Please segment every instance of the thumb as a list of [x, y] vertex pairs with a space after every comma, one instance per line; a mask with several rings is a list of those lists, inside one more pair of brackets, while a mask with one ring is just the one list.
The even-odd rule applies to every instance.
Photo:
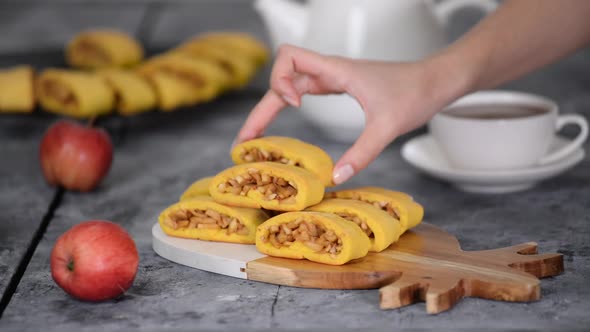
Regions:
[[368, 122], [364, 130], [354, 144], [345, 153], [335, 165], [333, 173], [333, 182], [337, 185], [345, 182], [366, 167], [378, 157], [378, 156], [393, 139], [396, 135], [393, 132], [391, 128], [385, 128], [386, 124], [373, 122]]

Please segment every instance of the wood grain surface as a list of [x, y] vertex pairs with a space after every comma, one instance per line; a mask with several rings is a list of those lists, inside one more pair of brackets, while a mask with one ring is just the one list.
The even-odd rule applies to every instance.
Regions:
[[397, 308], [425, 300], [427, 312], [437, 313], [450, 309], [461, 299], [466, 296], [505, 301], [534, 301], [540, 299], [540, 278], [557, 275], [563, 272], [562, 254], [537, 254], [536, 243], [530, 242], [510, 247], [483, 251], [463, 251], [454, 236], [430, 224], [424, 223], [402, 235], [399, 241], [380, 253], [370, 253], [365, 257], [341, 266], [326, 265], [305, 260], [296, 260], [266, 256], [258, 252], [254, 246], [176, 238], [168, 236], [162, 232], [158, 224], [153, 225], [153, 249], [161, 256], [177, 263], [220, 274], [274, 284], [308, 288], [335, 289], [367, 289], [380, 288], [380, 308], [385, 309]]
[[365, 257], [342, 266], [330, 266], [302, 260], [294, 260], [271, 257], [265, 257], [248, 262], [246, 266], [246, 277], [251, 280], [298, 287], [336, 289], [359, 289], [380, 288], [380, 305], [382, 309], [396, 308], [425, 300], [427, 312], [438, 313], [449, 309], [465, 296], [506, 301], [532, 301], [540, 299], [540, 282], [538, 278], [553, 276], [563, 272], [563, 260], [560, 254], [537, 254], [537, 244], [532, 242], [505, 248], [481, 251], [463, 251], [454, 236], [430, 224], [422, 224], [402, 236], [399, 241], [380, 253], [371, 253]]

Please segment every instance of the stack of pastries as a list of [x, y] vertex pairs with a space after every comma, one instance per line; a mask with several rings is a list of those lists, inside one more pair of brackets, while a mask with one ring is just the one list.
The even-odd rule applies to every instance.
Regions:
[[326, 192], [326, 188], [333, 187], [332, 176], [333, 162], [328, 154], [318, 147], [293, 138], [275, 136], [255, 139], [236, 145], [230, 153], [235, 166], [226, 169], [214, 176], [197, 180], [186, 189], [178, 202], [165, 209], [159, 216], [159, 223], [164, 232], [170, 236], [213, 241], [254, 244], [259, 251], [270, 256], [309, 260], [332, 265], [342, 265], [352, 260], [364, 257], [369, 252], [381, 252], [397, 240], [404, 232], [420, 223], [423, 217], [423, 207], [405, 193], [374, 187], [368, 187]]
[[73, 38], [66, 47], [66, 61], [73, 68], [67, 69], [50, 68], [42, 71], [36, 76], [31, 66], [20, 66], [0, 71], [0, 112], [32, 112], [37, 100], [43, 110], [76, 118], [91, 118], [107, 114], [115, 111], [122, 115], [132, 115], [154, 109], [168, 111], [209, 101], [230, 90], [240, 88], [247, 84], [268, 60], [269, 52], [265, 45], [250, 35], [239, 32], [210, 32], [199, 35], [164, 53], [144, 60], [144, 50], [139, 42], [126, 34], [115, 30], [101, 29], [82, 32]]

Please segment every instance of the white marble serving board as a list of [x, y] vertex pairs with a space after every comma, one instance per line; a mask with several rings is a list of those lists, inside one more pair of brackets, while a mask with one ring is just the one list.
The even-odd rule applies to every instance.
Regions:
[[171, 261], [191, 267], [224, 275], [245, 279], [247, 279], [246, 272], [246, 263], [267, 256], [257, 251], [255, 245], [225, 243], [186, 239], [172, 237], [165, 234], [157, 222], [152, 228], [152, 245], [155, 252], [159, 255]]

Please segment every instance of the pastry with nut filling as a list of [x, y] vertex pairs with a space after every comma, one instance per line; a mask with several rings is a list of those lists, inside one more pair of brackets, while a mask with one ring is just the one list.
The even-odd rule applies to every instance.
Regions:
[[273, 162], [258, 162], [233, 166], [221, 172], [214, 177], [210, 185], [210, 194], [216, 201], [227, 205], [256, 208], [278, 211], [300, 211], [309, 206], [317, 204], [322, 200], [324, 193], [324, 187], [320, 179], [314, 174], [302, 168]]
[[115, 108], [118, 113], [122, 115], [132, 115], [147, 111], [154, 108], [157, 101], [155, 92], [151, 85], [143, 78], [132, 71], [120, 69], [105, 69], [97, 71], [97, 74], [102, 77], [113, 90], [115, 94]]
[[259, 209], [232, 207], [223, 205], [215, 202], [211, 197], [205, 196], [198, 196], [174, 204], [164, 210], [159, 217], [159, 224], [163, 231], [170, 236], [211, 241], [226, 242], [249, 244], [255, 244], [256, 227], [268, 219], [268, 215]]
[[137, 72], [151, 82], [156, 91], [160, 108], [165, 111], [169, 111], [182, 106], [186, 106], [208, 101], [219, 95], [229, 84], [230, 76], [211, 60], [192, 58], [182, 54], [176, 54], [172, 53], [159, 56], [149, 60], [137, 68]]
[[259, 251], [270, 256], [298, 259], [306, 259], [316, 262], [333, 265], [342, 265], [352, 260], [366, 256], [370, 246], [369, 239], [358, 226], [334, 214], [319, 212], [287, 212], [267, 220], [257, 228], [256, 241], [256, 246]]
[[323, 150], [316, 146], [291, 137], [270, 136], [250, 140], [236, 145], [231, 152], [231, 158], [235, 164], [240, 164], [265, 161], [275, 162], [298, 167], [303, 168], [317, 175], [322, 181], [325, 186], [333, 186], [332, 178], [333, 166], [333, 162], [330, 156]]
[[48, 69], [41, 73], [36, 82], [36, 88], [37, 96], [44, 110], [63, 115], [79, 118], [90, 118], [101, 115], [110, 113], [114, 105], [114, 92], [101, 77], [94, 73], [74, 70]]
[[240, 88], [246, 85], [256, 73], [257, 67], [255, 63], [250, 59], [234, 53], [228, 52], [224, 48], [217, 45], [206, 40], [195, 39], [184, 43], [170, 52], [175, 53], [181, 53], [197, 59], [202, 58], [209, 60], [215, 63], [230, 76], [230, 80], [228, 88]]
[[129, 35], [120, 31], [105, 29], [97, 29], [83, 32], [75, 36], [68, 44], [66, 50], [66, 59], [69, 65], [77, 68], [90, 69], [110, 67], [127, 67], [132, 66], [140, 62], [143, 58], [144, 53], [141, 44]]
[[335, 214], [357, 225], [368, 237], [371, 244], [369, 251], [378, 252], [382, 251], [398, 240], [402, 232], [400, 222], [381, 209], [376, 207], [371, 204], [355, 200], [333, 198], [324, 200], [318, 204], [308, 208], [305, 210], [331, 213]]
[[411, 196], [405, 193], [376, 187], [363, 187], [359, 188], [330, 192], [326, 192], [326, 198], [341, 198], [358, 200], [369, 203], [385, 211], [395, 219], [400, 221], [402, 233], [418, 225], [422, 220], [424, 213], [423, 207], [413, 200]]

